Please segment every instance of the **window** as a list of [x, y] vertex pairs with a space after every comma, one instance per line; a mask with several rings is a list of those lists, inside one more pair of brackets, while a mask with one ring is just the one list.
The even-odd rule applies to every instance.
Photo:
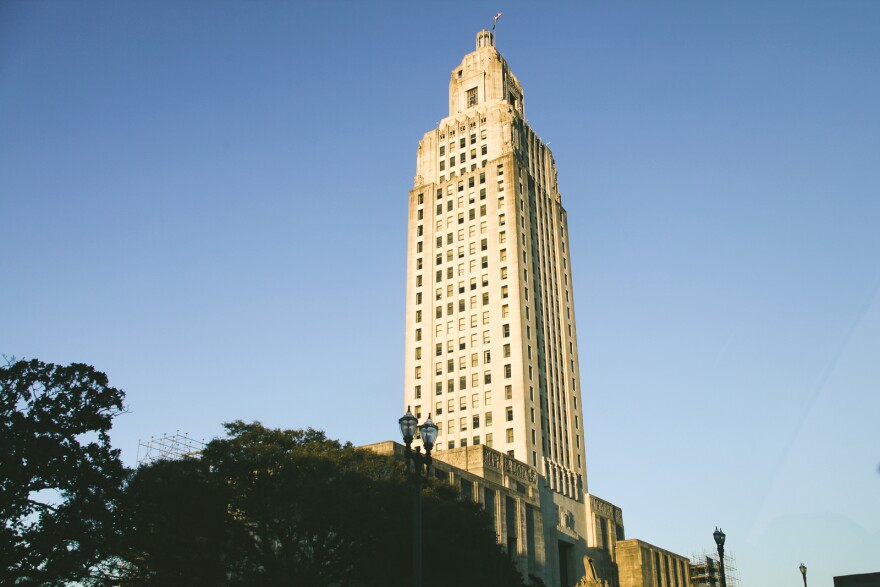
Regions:
[[483, 256], [481, 259], [481, 268], [485, 269], [488, 268], [488, 258], [487, 256]]
[[422, 303], [422, 294], [421, 292], [417, 292], [416, 295], [416, 304], [419, 305]]
[[493, 434], [488, 432], [485, 436], [485, 445], [491, 448], [493, 445]]
[[484, 374], [484, 383], [486, 384], [490, 384], [491, 382], [491, 372], [489, 371], [485, 371]]
[[484, 395], [484, 405], [486, 406], [490, 406], [492, 402], [492, 394], [491, 390], [487, 390]]
[[506, 304], [502, 306], [502, 318], [507, 318], [509, 315], [509, 306]]
[[487, 246], [487, 239], [483, 238], [485, 239], [481, 239], [480, 246], [480, 250], [482, 251], [486, 251], [488, 247]]
[[438, 375], [442, 375], [442, 362], [439, 362], [435, 363], [435, 374]]
[[510, 364], [506, 364], [505, 366], [504, 364], [504, 376], [507, 380], [508, 379], [512, 377], [512, 368]]
[[487, 145], [483, 144], [481, 148], [481, 154], [483, 155], [487, 155]]
[[445, 145], [440, 145], [439, 150], [439, 154], [440, 156], [444, 156], [445, 154]]
[[421, 385], [416, 385], [415, 388], [415, 399], [420, 399], [421, 397]]
[[[454, 411], [454, 399], [449, 399], [447, 402], [447, 413], [453, 413]], [[450, 430], [451, 432], [451, 428], [450, 426]]]
[[491, 351], [487, 350], [485, 351], [484, 352], [484, 359], [483, 357], [484, 364], [488, 364], [491, 363]]
[[421, 275], [417, 275], [416, 280], [416, 285], [417, 287], [421, 287], [422, 285], [422, 277]]
[[508, 400], [512, 399], [512, 386], [510, 385], [506, 385], [505, 388], [505, 399]]
[[466, 382], [467, 384], [467, 377], [465, 376], [460, 376], [459, 379], [459, 386], [460, 390], [465, 390], [467, 387]]
[[486, 206], [485, 204], [480, 206], [480, 215], [481, 217], [486, 216]]
[[417, 258], [416, 262], [416, 266], [417, 270], [421, 270], [423, 266], [423, 262], [422, 258]]
[[502, 329], [502, 334], [504, 338], [510, 337], [510, 325], [508, 324], [503, 324]]
[[480, 426], [480, 417], [478, 414], [472, 416], [472, 429], [478, 429]]
[[509, 406], [506, 409], [506, 420], [509, 421], [513, 421], [513, 408]]
[[484, 305], [484, 306], [489, 304], [489, 296], [488, 292], [484, 292], [482, 295], [482, 305]]
[[415, 352], [415, 358], [416, 360], [420, 360], [422, 357], [422, 348], [420, 347], [416, 347]]
[[503, 347], [503, 356], [508, 359], [511, 355], [511, 349], [510, 344], [505, 344]]
[[465, 432], [463, 431], [467, 431], [467, 419], [466, 417], [462, 417], [461, 419], [460, 417], [460, 431]]
[[508, 298], [508, 286], [504, 285], [506, 286], [502, 286], [502, 298]]
[[506, 440], [509, 444], [514, 442], [514, 432], [512, 428], [508, 428], [506, 431]]
[[417, 310], [416, 313], [416, 322], [418, 323], [422, 321], [422, 314], [421, 310]]
[[485, 418], [484, 422], [486, 427], [492, 426], [493, 419], [493, 415], [492, 412], [486, 412], [485, 414]]
[[463, 411], [467, 409], [467, 399], [464, 395], [459, 398], [459, 402], [460, 410]]
[[421, 379], [422, 371], [422, 370], [421, 366], [416, 366], [415, 369], [415, 379]]
[[415, 340], [417, 341], [421, 341], [422, 337], [422, 333], [421, 329], [416, 329], [415, 336]]
[[499, 243], [502, 244], [506, 243], [506, 233], [505, 231], [501, 231], [499, 234]]
[[[477, 105], [477, 88], [474, 88], [467, 90], [467, 107], [469, 108]], [[475, 134], [471, 136], [475, 138]]]
[[483, 312], [482, 323], [485, 325], [489, 323], [489, 314], [488, 310]]
[[502, 267], [501, 270], [501, 279], [507, 279], [508, 275], [508, 272], [507, 267]]
[[490, 342], [490, 332], [489, 330], [485, 330], [484, 332], [483, 330], [483, 343], [485, 344], [489, 344]]
[[479, 408], [480, 401], [478, 400], [480, 399], [479, 394], [472, 394], [471, 399], [471, 407], [474, 408]]

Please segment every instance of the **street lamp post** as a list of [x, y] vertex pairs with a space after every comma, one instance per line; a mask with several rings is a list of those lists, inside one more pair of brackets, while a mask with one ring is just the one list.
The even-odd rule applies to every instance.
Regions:
[[799, 567], [799, 569], [802, 574], [804, 585], [804, 587], [807, 587], [807, 577], [806, 579], [807, 572], [807, 568], [802, 562]]
[[727, 587], [726, 582], [724, 559], [724, 545], [726, 537], [722, 530], [716, 527], [714, 534], [713, 532], [714, 539], [716, 543], [719, 556], [720, 572], [721, 587]]
[[[400, 430], [405, 444], [405, 457], [408, 463], [413, 465], [414, 504], [413, 519], [413, 587], [422, 587], [422, 516], [421, 489], [423, 477], [427, 478], [432, 461], [431, 452], [438, 433], [437, 426], [430, 420], [430, 414], [425, 422], [420, 426], [408, 407], [407, 413], [399, 419]], [[417, 428], [419, 429], [422, 442], [426, 453], [421, 453], [421, 447], [416, 447], [414, 451], [411, 446]]]

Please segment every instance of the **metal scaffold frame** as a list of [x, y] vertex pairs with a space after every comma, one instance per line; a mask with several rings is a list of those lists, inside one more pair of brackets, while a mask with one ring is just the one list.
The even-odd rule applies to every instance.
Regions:
[[164, 434], [159, 437], [151, 437], [149, 441], [139, 441], [137, 460], [137, 466], [148, 464], [158, 460], [175, 460], [199, 455], [205, 447], [207, 443], [191, 438], [185, 433], [177, 431], [173, 434]]
[[[691, 577], [693, 587], [720, 587], [720, 580], [719, 561], [717, 553], [710, 553], [706, 551], [695, 552], [690, 555]], [[740, 587], [741, 581], [737, 567], [735, 555], [725, 551], [724, 558], [724, 567], [727, 587]]]

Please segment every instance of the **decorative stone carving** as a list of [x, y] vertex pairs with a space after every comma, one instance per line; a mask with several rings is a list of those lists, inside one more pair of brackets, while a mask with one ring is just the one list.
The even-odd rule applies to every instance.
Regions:
[[576, 587], [608, 587], [608, 582], [599, 578], [596, 572], [592, 559], [588, 556], [585, 555], [583, 560], [585, 569], [585, 574], [578, 583]]

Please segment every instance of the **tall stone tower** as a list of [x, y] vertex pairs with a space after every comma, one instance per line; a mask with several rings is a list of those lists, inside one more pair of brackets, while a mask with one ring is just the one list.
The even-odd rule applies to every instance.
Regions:
[[[463, 498], [481, 504], [489, 515], [498, 539], [523, 573], [551, 587], [653, 585], [661, 587], [688, 587], [687, 558], [642, 541], [625, 538], [621, 508], [587, 492], [582, 400], [566, 210], [562, 207], [553, 155], [525, 121], [523, 89], [494, 44], [493, 34], [485, 29], [477, 34], [476, 46], [450, 74], [449, 113], [434, 130], [427, 132], [418, 145], [416, 178], [409, 199], [406, 326], [405, 404], [421, 422], [430, 414], [438, 427], [435, 474], [460, 489]], [[373, 450], [394, 452], [390, 442]]]
[[417, 170], [409, 204], [406, 336], [405, 404], [420, 420], [430, 414], [440, 429], [436, 451], [483, 443], [537, 469], [555, 492], [580, 501], [586, 490], [586, 463], [567, 216], [561, 202], [553, 156], [525, 120], [523, 88], [495, 46], [492, 33], [484, 30], [477, 34], [476, 46], [450, 74], [449, 115], [420, 140], [417, 156]]

